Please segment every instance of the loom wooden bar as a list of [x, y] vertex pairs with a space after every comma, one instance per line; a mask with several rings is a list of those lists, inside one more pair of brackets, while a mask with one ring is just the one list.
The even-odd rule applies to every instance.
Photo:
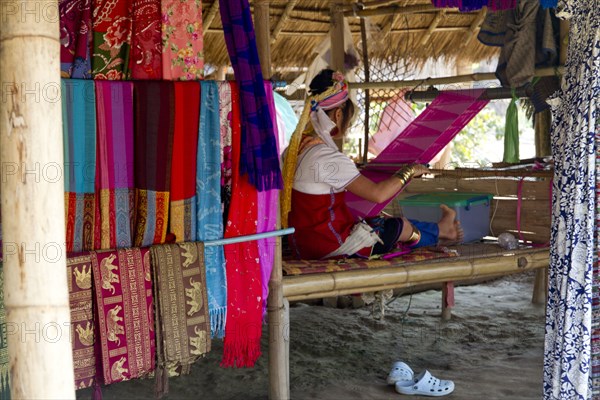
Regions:
[[[401, 196], [412, 195], [417, 193], [456, 190], [462, 192], [476, 192], [491, 193], [497, 196], [517, 198], [517, 191], [518, 181], [505, 179], [461, 179], [453, 180], [449, 179], [445, 180], [443, 179], [414, 179], [407, 188], [402, 191]], [[544, 200], [548, 203], [550, 195], [549, 181], [527, 181], [523, 183], [522, 192], [522, 198], [525, 200]]]
[[[63, 144], [61, 100], [59, 21], [57, 8], [50, 7], [51, 18], [44, 18], [40, 10], [47, 10], [47, 2], [38, 0], [18, 1], [7, 0], [2, 3], [2, 19], [0, 31], [0, 67], [3, 97], [1, 105], [0, 142], [0, 161], [3, 167], [1, 198], [3, 243], [4, 299], [7, 325], [13, 332], [2, 332], [8, 347], [11, 398], [16, 399], [75, 399], [73, 362], [70, 329], [70, 312], [66, 268], [64, 204]], [[11, 166], [11, 173], [6, 173], [6, 168]]]
[[360, 292], [368, 292], [426, 284], [482, 278], [521, 272], [539, 268], [547, 268], [549, 261], [549, 255], [547, 247], [540, 249], [527, 249], [485, 256], [477, 255], [469, 255], [463, 256], [458, 259], [446, 259], [404, 264], [397, 266], [354, 271], [348, 271], [314, 274], [303, 276], [284, 276], [283, 285], [284, 296], [290, 301], [314, 299]]
[[331, 68], [336, 71], [345, 72], [344, 63], [344, 24], [343, 1], [339, 0], [330, 0], [331, 19], [331, 23], [330, 27], [331, 31]]
[[[425, 86], [443, 84], [449, 84], [467, 82], [483, 81], [492, 80], [497, 80], [495, 73], [474, 73], [472, 74], [448, 77], [421, 79], [398, 81], [376, 82], [351, 82], [348, 87], [355, 89], [382, 89], [405, 88], [410, 88], [419, 85]], [[564, 67], [553, 67], [536, 69], [535, 76], [550, 76], [564, 73]]]

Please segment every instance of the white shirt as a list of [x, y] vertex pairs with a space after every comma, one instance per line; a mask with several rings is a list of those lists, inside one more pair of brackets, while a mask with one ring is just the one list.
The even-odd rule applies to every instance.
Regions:
[[344, 191], [347, 186], [360, 175], [360, 173], [352, 160], [338, 150], [335, 150], [325, 144], [318, 144], [311, 147], [300, 155], [297, 165], [293, 187], [296, 190], [309, 194], [323, 194], [338, 193]]

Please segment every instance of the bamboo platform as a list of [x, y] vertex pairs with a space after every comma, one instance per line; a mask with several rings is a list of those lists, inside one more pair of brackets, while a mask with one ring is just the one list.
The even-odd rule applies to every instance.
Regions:
[[426, 284], [461, 281], [519, 273], [534, 269], [547, 268], [549, 261], [549, 248], [524, 248], [512, 251], [502, 251], [497, 245], [487, 244], [473, 244], [456, 247], [460, 254], [458, 257], [437, 259], [415, 262], [402, 262], [396, 266], [350, 271], [343, 271], [295, 276], [284, 276], [283, 281], [283, 296], [289, 301], [308, 300], [361, 292], [368, 292], [409, 287]]
[[269, 371], [278, 373], [270, 375], [272, 391], [284, 394], [281, 398], [289, 398], [289, 301], [308, 300], [354, 293], [380, 291], [390, 289], [407, 288], [442, 283], [442, 319], [449, 319], [451, 315], [451, 305], [446, 300], [453, 297], [453, 282], [465, 283], [490, 278], [536, 270], [536, 275], [533, 291], [532, 302], [541, 304], [546, 302], [547, 284], [547, 270], [549, 263], [549, 247], [525, 247], [511, 251], [503, 250], [495, 244], [485, 244], [481, 243], [452, 247], [460, 253], [458, 257], [436, 259], [414, 262], [403, 262], [400, 258], [398, 264], [381, 268], [318, 273], [295, 276], [284, 276], [281, 280], [271, 281], [270, 289], [283, 296], [283, 302], [276, 305], [269, 303], [270, 324], [278, 324], [271, 332], [269, 352]]

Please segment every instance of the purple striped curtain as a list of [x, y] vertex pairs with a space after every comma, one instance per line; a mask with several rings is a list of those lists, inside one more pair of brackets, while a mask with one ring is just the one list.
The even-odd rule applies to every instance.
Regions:
[[260, 191], [282, 188], [282, 179], [272, 119], [267, 100], [256, 42], [253, 24], [248, 0], [219, 0], [220, 11], [225, 38], [229, 55], [240, 90], [240, 103], [242, 114], [242, 127], [240, 171], [242, 175], [248, 173], [249, 182]]

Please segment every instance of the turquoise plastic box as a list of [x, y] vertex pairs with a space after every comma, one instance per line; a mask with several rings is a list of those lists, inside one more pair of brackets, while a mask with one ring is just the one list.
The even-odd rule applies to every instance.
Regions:
[[419, 194], [407, 197], [398, 201], [402, 208], [403, 215], [409, 219], [412, 219], [429, 222], [438, 222], [441, 217], [441, 212], [440, 205], [444, 204], [453, 209], [457, 212], [457, 219], [459, 220], [464, 231], [464, 242], [466, 243], [480, 240], [489, 234], [489, 214], [490, 205], [493, 195], [485, 193], [455, 192], [438, 192], [434, 193]]

